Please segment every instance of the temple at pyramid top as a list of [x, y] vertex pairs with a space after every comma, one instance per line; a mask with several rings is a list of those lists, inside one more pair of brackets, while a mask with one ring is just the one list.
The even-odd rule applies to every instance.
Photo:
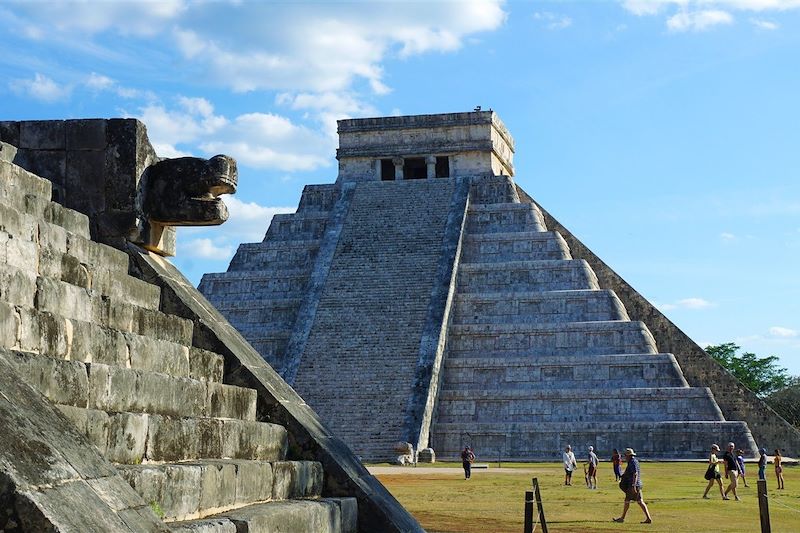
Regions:
[[469, 112], [340, 120], [338, 124], [339, 146], [337, 153], [339, 165], [338, 181], [398, 180], [474, 176], [513, 175], [514, 140], [494, 110]]
[[580, 451], [591, 445], [604, 454], [631, 446], [647, 458], [704, 458], [711, 443], [732, 441], [753, 455], [759, 445], [800, 451], [800, 434], [729, 374], [513, 181], [514, 141], [494, 111], [476, 112], [339, 120], [338, 178], [332, 183], [305, 186], [296, 213], [274, 215], [261, 243], [241, 243], [226, 272], [205, 274], [198, 288], [302, 397], [329, 427], [364, 460], [383, 461], [419, 452], [457, 461], [462, 446], [472, 444], [479, 456], [521, 461], [555, 459], [567, 443]]

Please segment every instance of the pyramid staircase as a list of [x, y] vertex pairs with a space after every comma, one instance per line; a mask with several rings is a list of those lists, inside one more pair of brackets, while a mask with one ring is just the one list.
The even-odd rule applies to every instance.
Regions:
[[[160, 311], [161, 288], [129, 275], [129, 254], [90, 240], [88, 217], [51, 201], [51, 183], [0, 157], [0, 358], [20, 375], [25, 383], [48, 399], [139, 494], [120, 504], [121, 495], [100, 495], [122, 508], [137, 508], [143, 517], [133, 531], [227, 532], [306, 531], [352, 532], [358, 530], [356, 498], [322, 498], [324, 474], [321, 462], [289, 460], [287, 428], [256, 419], [256, 390], [227, 384], [223, 356], [193, 346], [193, 321]], [[313, 255], [313, 243], [298, 247], [297, 253]], [[164, 525], [148, 529], [147, 522], [156, 515]], [[273, 251], [277, 254], [295, 253], [291, 245]]]
[[304, 296], [307, 292], [317, 256], [340, 189], [332, 185], [310, 185], [305, 187], [296, 213], [274, 215], [262, 243], [244, 243], [240, 245], [229, 266], [228, 273], [205, 273], [198, 288], [208, 299], [266, 360], [274, 368], [284, 377], [286, 372], [285, 355]]
[[707, 387], [689, 387], [673, 354], [660, 353], [645, 323], [630, 320], [625, 308], [613, 291], [599, 289], [595, 274], [586, 261], [573, 259], [561, 234], [548, 230], [536, 204], [521, 202], [511, 179], [478, 181], [472, 186], [451, 319], [448, 330], [442, 382], [431, 442], [440, 457], [456, 458], [463, 445], [470, 444], [487, 457], [497, 456], [509, 461], [551, 458], [568, 443], [582, 451], [590, 444], [601, 450], [632, 447], [653, 456], [696, 457], [712, 442], [726, 437], [754, 454], [756, 445], [745, 422], [727, 422]]

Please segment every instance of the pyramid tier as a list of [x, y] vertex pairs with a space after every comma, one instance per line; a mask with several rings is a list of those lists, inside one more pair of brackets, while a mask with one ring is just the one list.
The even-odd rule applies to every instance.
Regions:
[[241, 243], [229, 266], [229, 271], [264, 271], [277, 272], [288, 269], [300, 268], [312, 266], [319, 250], [320, 239], [292, 241], [294, 240], [271, 241], [259, 243]]
[[556, 232], [544, 231], [515, 232], [468, 234], [463, 238], [461, 264], [481, 262], [497, 263], [503, 262], [542, 260], [563, 260], [572, 258], [566, 243], [561, 235]]
[[511, 203], [504, 203], [500, 204], [470, 204], [466, 226], [468, 234], [493, 233], [502, 233], [518, 231], [525, 232], [537, 232], [546, 231], [543, 215], [533, 204]]
[[541, 261], [520, 261], [496, 263], [467, 263], [459, 266], [457, 289], [460, 294], [496, 292], [538, 292], [564, 290], [599, 289], [595, 274], [584, 260], [543, 260]]
[[452, 358], [445, 361], [444, 378], [441, 390], [484, 390], [490, 388], [509, 390], [568, 390], [615, 389], [627, 387], [688, 387], [673, 354], [626, 354], [622, 355], [579, 355], [563, 356], [480, 358]]
[[520, 356], [524, 355], [529, 357], [571, 355], [581, 354], [588, 355], [657, 353], [655, 343], [647, 327], [640, 321], [600, 321], [547, 324], [528, 323], [512, 324], [489, 324], [453, 325], [449, 328], [448, 347], [448, 358]]
[[500, 459], [507, 461], [559, 460], [561, 452], [567, 445], [571, 445], [579, 459], [586, 454], [588, 446], [593, 446], [603, 458], [610, 455], [612, 448], [620, 450], [630, 447], [634, 449], [639, 457], [645, 459], [652, 458], [695, 459], [705, 456], [710, 445], [715, 442], [732, 442], [746, 450], [755, 452], [756, 446], [745, 422], [718, 421], [679, 421], [640, 422], [634, 421], [588, 421], [567, 423], [561, 422], [525, 422], [506, 424], [500, 422], [474, 423], [444, 423], [435, 425], [432, 432], [432, 443], [439, 459], [456, 461], [464, 445], [471, 444], [480, 462]]
[[503, 323], [507, 324], [526, 323], [548, 323], [629, 320], [628, 315], [624, 307], [612, 290], [575, 290], [569, 291], [496, 293], [470, 293], [458, 295], [455, 301], [453, 323], [457, 325]]
[[691, 420], [724, 421], [723, 417], [707, 388], [684, 387], [666, 388], [643, 388], [598, 389], [578, 390], [517, 390], [495, 389], [473, 390], [443, 390], [439, 398], [442, 405], [438, 412], [437, 423], [447, 423], [477, 424], [499, 420], [512, 424], [518, 423], [649, 422]]

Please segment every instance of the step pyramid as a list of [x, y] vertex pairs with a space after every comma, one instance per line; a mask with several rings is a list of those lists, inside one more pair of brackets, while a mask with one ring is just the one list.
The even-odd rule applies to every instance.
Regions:
[[[92, 531], [257, 532], [278, 531], [352, 532], [361, 531], [422, 531], [416, 523], [302, 401], [166, 259], [129, 242], [122, 250], [97, 241], [92, 228], [98, 221], [96, 212], [83, 213], [53, 201], [53, 191], [65, 176], [38, 177], [14, 162], [34, 167], [45, 159], [63, 157], [78, 167], [99, 159], [97, 151], [119, 153], [121, 147], [151, 150], [145, 136], [111, 135], [114, 128], [144, 130], [138, 121], [89, 121], [0, 123], [3, 137], [21, 146], [0, 142], [0, 424], [1, 531]], [[86, 151], [52, 145], [52, 131], [67, 131], [107, 130], [106, 145]], [[79, 186], [80, 176], [70, 173], [70, 181]], [[60, 199], [67, 200], [70, 191], [61, 189]]]
[[591, 445], [604, 453], [630, 446], [649, 458], [701, 458], [711, 443], [732, 441], [755, 455], [757, 445], [800, 447], [800, 434], [739, 383], [514, 183], [513, 177], [513, 139], [494, 111], [467, 113], [339, 120], [339, 176], [335, 184], [306, 186], [296, 212], [274, 217], [262, 242], [241, 244], [227, 272], [205, 274], [198, 288], [360, 457], [377, 462], [394, 458], [404, 442], [417, 450], [431, 446], [439, 457], [455, 459], [466, 443], [487, 457], [524, 461], [556, 458], [567, 443], [578, 449]]

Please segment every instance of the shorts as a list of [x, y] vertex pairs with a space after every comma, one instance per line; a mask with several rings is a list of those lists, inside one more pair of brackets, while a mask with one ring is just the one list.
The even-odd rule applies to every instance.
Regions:
[[572, 475], [573, 470], [572, 470], [565, 468], [565, 472], [567, 476]]
[[728, 472], [728, 477], [730, 484], [733, 488], [736, 488], [738, 484], [738, 471], [734, 471], [732, 470]]
[[590, 477], [594, 477], [596, 474], [596, 467], [592, 465], [591, 464], [588, 468], [588, 476]]
[[625, 501], [634, 501], [638, 502], [642, 501], [642, 492], [641, 487], [631, 487], [625, 491]]

